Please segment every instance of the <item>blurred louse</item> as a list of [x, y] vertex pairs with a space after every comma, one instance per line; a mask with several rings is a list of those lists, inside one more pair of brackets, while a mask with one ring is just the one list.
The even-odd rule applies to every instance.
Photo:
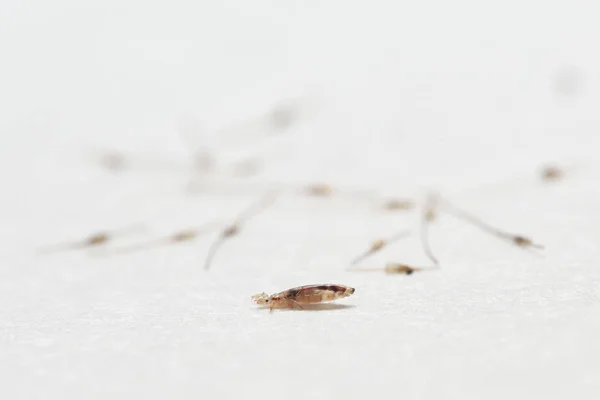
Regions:
[[[378, 269], [350, 268], [351, 271], [383, 271], [389, 274], [405, 274], [409, 275], [417, 271], [436, 269], [440, 267], [439, 261], [431, 249], [429, 241], [429, 226], [437, 217], [438, 213], [443, 212], [447, 213], [461, 220], [477, 227], [485, 232], [501, 239], [506, 240], [521, 248], [525, 248], [544, 249], [544, 246], [523, 235], [510, 233], [499, 229], [487, 223], [467, 212], [454, 206], [446, 200], [435, 194], [429, 194], [426, 200], [422, 211], [420, 228], [421, 244], [423, 251], [427, 257], [433, 264], [431, 267], [416, 267], [403, 263], [390, 263], [382, 269]], [[377, 252], [393, 241], [388, 239], [378, 239], [372, 243], [371, 247], [364, 253], [352, 261], [352, 265]]]
[[555, 182], [564, 179], [566, 173], [565, 168], [560, 166], [556, 164], [546, 164], [541, 167], [539, 171], [539, 175], [540, 179], [544, 182]]
[[573, 98], [580, 94], [583, 88], [584, 78], [583, 72], [577, 67], [571, 65], [567, 65], [558, 69], [554, 77], [554, 92], [557, 97], [562, 98]]
[[350, 264], [355, 265], [361, 261], [374, 254], [380, 251], [391, 244], [396, 242], [409, 236], [411, 232], [407, 231], [401, 231], [390, 236], [386, 238], [381, 238], [377, 239], [372, 242], [367, 250], [353, 259]]
[[159, 238], [149, 241], [125, 247], [117, 248], [104, 251], [102, 255], [113, 255], [141, 251], [159, 247], [191, 242], [209, 233], [221, 224], [218, 222], [210, 222], [197, 228], [192, 228], [182, 229], [172, 233], [168, 236]]
[[394, 198], [383, 201], [381, 205], [382, 209], [389, 211], [405, 211], [413, 209], [416, 205], [414, 200], [406, 198]]
[[382, 268], [358, 268], [354, 267], [357, 263], [378, 252], [387, 246], [409, 236], [409, 231], [403, 231], [384, 239], [378, 239], [372, 242], [369, 248], [363, 253], [355, 258], [351, 262], [351, 267], [347, 270], [358, 272], [373, 272], [382, 271], [388, 274], [401, 274], [410, 275], [415, 272], [435, 269], [439, 269], [439, 262], [432, 251], [429, 243], [428, 226], [437, 217], [437, 197], [432, 195], [428, 195], [421, 214], [420, 231], [420, 236], [421, 246], [424, 253], [433, 265], [428, 267], [418, 266], [414, 266], [404, 263], [393, 262], [388, 264]]
[[416, 272], [425, 271], [429, 271], [438, 269], [438, 266], [430, 266], [426, 267], [422, 266], [414, 266], [406, 264], [391, 262], [393, 263], [389, 263], [382, 268], [355, 268], [349, 269], [349, 271], [366, 272], [383, 272], [387, 274], [393, 275], [402, 274], [406, 275], [410, 275]]
[[233, 222], [226, 226], [219, 234], [217, 238], [210, 247], [205, 261], [204, 268], [207, 271], [210, 267], [213, 259], [220, 247], [227, 239], [237, 235], [241, 231], [243, 224], [244, 224], [257, 214], [269, 207], [273, 204], [279, 192], [277, 191], [272, 191], [261, 197], [258, 201], [253, 203], [245, 210], [236, 217]]
[[544, 246], [523, 235], [511, 233], [500, 229], [493, 226], [476, 217], [470, 213], [462, 209], [456, 207], [446, 200], [442, 200], [441, 203], [440, 210], [476, 227], [485, 232], [503, 240], [510, 242], [515, 245], [522, 248], [531, 248], [541, 250], [545, 248]]
[[98, 156], [98, 160], [101, 166], [108, 171], [115, 173], [119, 173], [125, 171], [129, 166], [129, 161], [126, 156], [122, 152], [115, 150], [106, 150], [101, 152]]
[[304, 185], [296, 193], [309, 197], [322, 198], [332, 198], [337, 197], [360, 202], [366, 202], [375, 206], [375, 208], [389, 212], [409, 211], [416, 207], [414, 200], [407, 198], [384, 198], [376, 192], [365, 190], [361, 190], [342, 188], [323, 182]]
[[303, 193], [307, 196], [314, 197], [330, 197], [334, 193], [334, 189], [332, 185], [327, 184], [323, 183], [315, 183], [306, 186], [301, 189]]
[[569, 180], [578, 176], [581, 174], [589, 173], [589, 164], [579, 161], [575, 162], [570, 162], [566, 163], [556, 162], [547, 162], [539, 166], [536, 172], [538, 180], [544, 184], [549, 185]]
[[386, 198], [373, 191], [350, 189], [340, 187], [325, 183], [274, 183], [253, 181], [248, 183], [238, 182], [231, 182], [217, 181], [208, 179], [203, 182], [202, 189], [196, 188], [202, 193], [209, 193], [223, 195], [246, 195], [258, 192], [273, 191], [278, 191], [283, 195], [299, 198], [316, 198], [330, 201], [341, 200], [351, 203], [356, 206], [364, 206], [373, 210], [380, 210], [388, 213], [409, 211], [416, 207], [413, 199], [399, 197], [395, 198]]
[[98, 165], [101, 169], [117, 176], [133, 172], [156, 173], [176, 173], [185, 171], [185, 163], [181, 160], [173, 159], [157, 154], [149, 154], [137, 153], [120, 149], [107, 147], [97, 147], [88, 151], [94, 163]]
[[178, 133], [189, 152], [192, 160], [194, 179], [199, 179], [208, 174], [220, 170], [224, 153], [234, 154], [241, 152], [245, 155], [236, 157], [225, 165], [226, 174], [238, 177], [248, 177], [259, 173], [264, 161], [257, 150], [268, 143], [270, 139], [279, 137], [291, 127], [301, 121], [306, 116], [305, 109], [307, 104], [300, 98], [281, 100], [260, 115], [231, 123], [220, 128], [206, 129], [198, 119], [189, 116], [182, 121], [178, 129]]
[[116, 238], [142, 232], [146, 230], [146, 226], [142, 224], [137, 224], [129, 227], [113, 230], [99, 231], [91, 234], [85, 238], [77, 241], [69, 242], [41, 247], [36, 250], [37, 254], [48, 254], [56, 252], [89, 248], [98, 248], [104, 246], [108, 243], [114, 241]]
[[[260, 172], [263, 161], [261, 156], [253, 151], [258, 146], [270, 138], [279, 136], [307, 115], [304, 111], [305, 106], [301, 98], [278, 101], [260, 115], [239, 121], [235, 121], [211, 132], [211, 136], [220, 139], [220, 144], [216, 145], [206, 140], [205, 129], [197, 119], [190, 117], [181, 120], [176, 130], [185, 147], [189, 153], [189, 159], [194, 179], [208, 175], [232, 176], [241, 178], [255, 175]], [[168, 171], [182, 168], [184, 164], [180, 162], [169, 160], [165, 157], [151, 157], [115, 149], [104, 148], [93, 150], [93, 159], [103, 169], [114, 174], [120, 174], [134, 170], [157, 170]], [[236, 150], [251, 154], [227, 162], [223, 165], [222, 158], [223, 154]]]

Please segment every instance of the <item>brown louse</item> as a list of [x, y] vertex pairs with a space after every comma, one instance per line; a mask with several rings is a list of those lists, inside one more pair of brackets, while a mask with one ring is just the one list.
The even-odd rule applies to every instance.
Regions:
[[383, 209], [389, 211], [403, 211], [412, 209], [415, 207], [415, 203], [412, 199], [407, 199], [393, 198], [395, 199], [390, 199], [386, 201], [382, 204]]
[[342, 285], [334, 284], [317, 284], [295, 287], [275, 294], [269, 295], [264, 292], [250, 297], [259, 305], [268, 305], [271, 313], [273, 308], [289, 308], [298, 307], [302, 309], [302, 304], [313, 304], [332, 301], [350, 296], [355, 292], [354, 288]]
[[540, 174], [540, 178], [544, 181], [549, 182], [554, 181], [558, 181], [564, 178], [565, 172], [563, 169], [558, 166], [554, 165], [546, 165], [541, 169]]

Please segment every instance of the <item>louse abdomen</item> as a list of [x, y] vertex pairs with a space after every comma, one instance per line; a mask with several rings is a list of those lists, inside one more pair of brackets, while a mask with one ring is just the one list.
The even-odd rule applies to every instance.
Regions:
[[315, 286], [298, 289], [290, 292], [288, 297], [299, 303], [317, 303], [331, 301], [349, 296], [354, 293], [356, 289], [340, 285], [322, 285], [318, 286]]

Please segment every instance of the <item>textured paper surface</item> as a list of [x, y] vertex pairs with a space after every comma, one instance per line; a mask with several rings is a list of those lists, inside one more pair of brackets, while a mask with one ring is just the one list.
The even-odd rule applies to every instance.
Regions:
[[[0, 397], [6, 399], [257, 398], [550, 399], [591, 399], [600, 396], [600, 306], [598, 148], [600, 90], [596, 2], [505, 1], [496, 5], [473, 2], [344, 2], [228, 1], [217, 5], [206, 2], [74, 2], [7, 1], [0, 4], [0, 117], [2, 177], [0, 272]], [[431, 243], [444, 268], [407, 277], [345, 272], [348, 262], [376, 238], [409, 228], [414, 234], [362, 264], [373, 268], [392, 261], [426, 264], [419, 247], [416, 212], [389, 214], [350, 198], [308, 199], [290, 195], [280, 197], [274, 207], [248, 222], [240, 235], [223, 245], [208, 273], [201, 269], [213, 235], [187, 244], [110, 257], [82, 250], [39, 257], [33, 254], [37, 246], [77, 239], [95, 231], [146, 223], [149, 231], [115, 243], [111, 248], [133, 244], [212, 220], [234, 217], [273, 185], [330, 182], [347, 188], [422, 199], [432, 189], [498, 227], [530, 236], [547, 247], [543, 253], [519, 250], [445, 214], [431, 227]], [[299, 285], [329, 282], [356, 287], [356, 294], [320, 311], [265, 311], [250, 303], [250, 294], [275, 292]], [[220, 135], [211, 133], [259, 115], [282, 98], [304, 98], [301, 118], [287, 133], [260, 142], [261, 125], [244, 125]], [[186, 196], [191, 166], [179, 128], [220, 152], [219, 176], [200, 182], [205, 192]], [[131, 172], [113, 177], [94, 164], [95, 149], [114, 148], [133, 155]], [[254, 153], [265, 159], [260, 175], [244, 180], [225, 177], [227, 165]], [[537, 167], [553, 160], [567, 167], [566, 179], [551, 186], [537, 181]], [[230, 149], [240, 138], [251, 144]]]

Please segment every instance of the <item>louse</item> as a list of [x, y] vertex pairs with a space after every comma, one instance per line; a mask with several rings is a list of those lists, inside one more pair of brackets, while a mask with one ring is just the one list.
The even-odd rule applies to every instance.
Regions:
[[264, 292], [250, 297], [259, 305], [269, 305], [270, 312], [275, 308], [292, 308], [295, 306], [303, 309], [302, 304], [312, 304], [332, 301], [350, 296], [355, 292], [354, 288], [342, 285], [334, 284], [317, 284], [295, 287], [275, 294], [269, 295]]
[[536, 243], [531, 239], [519, 234], [515, 234], [501, 230], [495, 227], [467, 212], [454, 206], [444, 199], [442, 206], [447, 213], [466, 222], [471, 224], [488, 233], [501, 239], [506, 240], [522, 248], [532, 248], [542, 250], [546, 247], [541, 244]]
[[213, 258], [217, 252], [221, 244], [229, 238], [239, 234], [243, 223], [273, 204], [278, 194], [277, 190], [268, 193], [257, 203], [253, 204], [241, 214], [237, 217], [236, 221], [224, 228], [220, 233], [216, 241], [211, 245], [205, 262], [204, 269], [209, 270]]
[[379, 272], [383, 271], [387, 274], [399, 274], [410, 275], [416, 272], [439, 269], [439, 266], [427, 267], [418, 267], [400, 263], [390, 263], [383, 268], [376, 268], [378, 269], [370, 268], [355, 268], [349, 269], [349, 271], [372, 272]]
[[210, 222], [198, 228], [192, 228], [184, 229], [174, 232], [167, 236], [143, 243], [141, 243], [127, 247], [122, 247], [111, 251], [107, 251], [105, 255], [133, 252], [143, 250], [150, 249], [156, 247], [181, 243], [190, 242], [211, 231], [219, 222]]
[[562, 168], [556, 165], [545, 165], [540, 172], [540, 176], [541, 180], [548, 182], [553, 181], [558, 181], [564, 178], [565, 172]]
[[78, 241], [48, 246], [37, 249], [37, 254], [46, 254], [69, 250], [88, 248], [97, 248], [105, 245], [120, 236], [124, 236], [146, 230], [146, 226], [142, 224], [138, 224], [127, 227], [110, 231], [101, 231], [90, 234], [85, 238]]

